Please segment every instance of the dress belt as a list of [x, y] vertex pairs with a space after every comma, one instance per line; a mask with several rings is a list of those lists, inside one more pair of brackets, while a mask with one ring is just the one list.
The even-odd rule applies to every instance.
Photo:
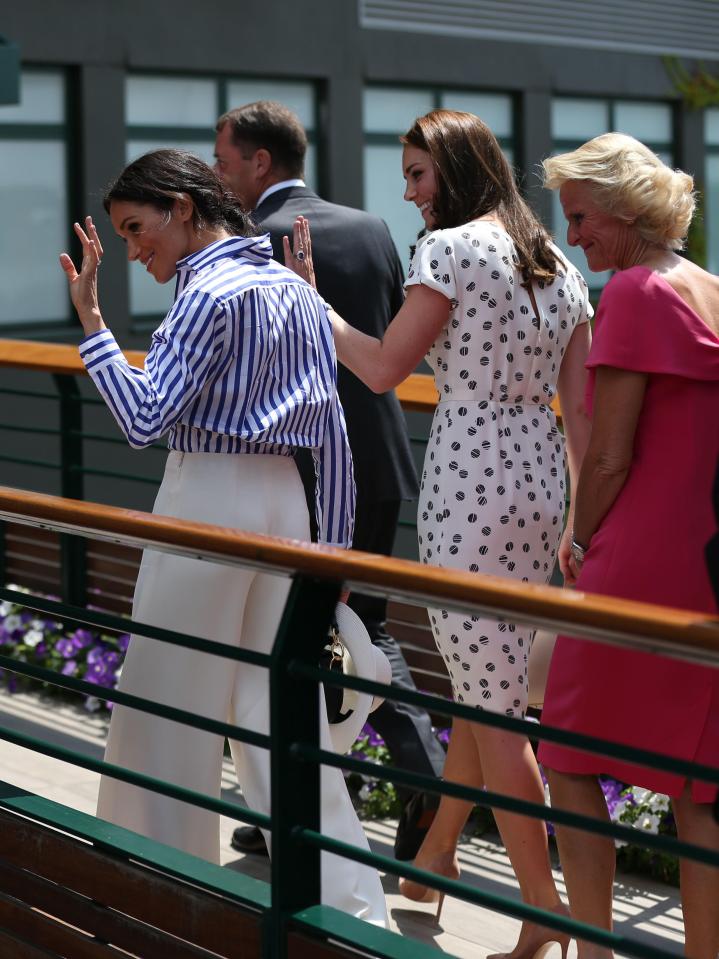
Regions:
[[535, 402], [525, 399], [498, 399], [486, 396], [478, 396], [476, 392], [458, 393], [454, 390], [452, 393], [445, 395], [440, 394], [438, 403], [465, 403], [483, 406], [529, 407], [529, 406], [537, 408], [550, 407], [552, 400], [548, 399], [539, 402]]

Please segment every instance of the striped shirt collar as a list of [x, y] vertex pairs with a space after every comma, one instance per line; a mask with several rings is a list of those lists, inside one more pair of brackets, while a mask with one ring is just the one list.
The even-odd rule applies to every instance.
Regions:
[[197, 272], [210, 266], [221, 259], [242, 257], [254, 263], [261, 264], [267, 263], [272, 258], [272, 247], [269, 234], [264, 234], [259, 236], [249, 237], [235, 236], [213, 242], [199, 251], [189, 255], [177, 262], [176, 266], [179, 282], [190, 272]]

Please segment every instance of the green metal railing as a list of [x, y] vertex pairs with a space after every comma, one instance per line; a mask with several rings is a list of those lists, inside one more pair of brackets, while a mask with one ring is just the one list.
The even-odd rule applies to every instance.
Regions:
[[[19, 426], [0, 417], [0, 437], [18, 435], [57, 440], [57, 455], [50, 459], [42, 444], [38, 441], [39, 455], [18, 456], [0, 446], [0, 464], [4, 463], [38, 469], [56, 474], [61, 495], [82, 500], [86, 495], [86, 478], [93, 477], [126, 482], [142, 488], [159, 486], [159, 464], [149, 463], [145, 455], [138, 463], [138, 451], [130, 449], [126, 440], [117, 434], [117, 428], [102, 399], [82, 394], [76, 374], [47, 374], [55, 386], [55, 392], [44, 389], [17, 389], [0, 385], [0, 397], [39, 400], [44, 403], [41, 419], [46, 422], [58, 422], [56, 427]], [[62, 536], [60, 542], [61, 579], [60, 594], [65, 601], [81, 605], [87, 600], [87, 572], [85, 543], [76, 537]], [[117, 450], [118, 468], [110, 468], [94, 465], [98, 456], [88, 456], [88, 444], [100, 444]], [[430, 418], [428, 414], [416, 413], [414, 421], [416, 425], [411, 440], [412, 447], [421, 455], [426, 444]], [[99, 409], [107, 428], [107, 433], [85, 428], [85, 409]], [[408, 513], [399, 520], [399, 526], [410, 530], [416, 528], [416, 521]], [[166, 445], [159, 442], [150, 445], [147, 450], [167, 452]], [[0, 569], [3, 562], [2, 536], [0, 532]]]
[[[640, 942], [620, 932], [610, 932], [368, 852], [320, 832], [319, 776], [321, 764], [366, 774], [366, 763], [319, 748], [318, 681], [424, 706], [434, 712], [618, 758], [719, 785], [719, 768], [679, 760], [661, 754], [478, 710], [438, 698], [323, 671], [317, 667], [318, 638], [326, 635], [343, 579], [351, 587], [405, 601], [547, 625], [582, 636], [719, 665], [719, 623], [686, 613], [686, 626], [670, 628], [683, 614], [626, 603], [614, 614], [598, 597], [570, 595], [558, 589], [498, 585], [496, 580], [378, 558], [374, 568], [366, 556], [280, 545], [274, 554], [263, 537], [225, 536], [224, 549], [174, 542], [148, 516], [146, 541], [152, 548], [238, 566], [246, 565], [292, 576], [293, 583], [271, 655], [267, 656], [141, 624], [109, 614], [0, 588], [0, 598], [75, 623], [139, 635], [268, 669], [270, 692], [270, 737], [86, 682], [0, 655], [0, 667], [74, 692], [87, 694], [271, 750], [271, 817], [8, 730], [0, 730], [2, 739], [239, 820], [269, 828], [272, 833], [271, 894], [264, 925], [264, 956], [285, 957], [289, 931], [299, 928], [321, 939], [329, 937], [388, 959], [409, 955], [407, 942], [394, 934], [362, 924], [320, 904], [320, 850], [324, 850], [420, 882], [466, 901], [547, 926], [641, 959], [667, 959], [678, 954], [663, 947]], [[719, 853], [711, 849], [500, 794], [472, 788], [388, 766], [372, 766], [372, 777], [588, 831], [719, 867]], [[50, 496], [38, 508], [10, 507], [7, 496], [0, 517], [67, 533], [72, 528], [88, 537], [137, 544], [138, 531], [123, 533], [123, 510], [105, 510], [114, 522], [84, 520], [73, 527]], [[412, 943], [412, 956], [423, 955], [425, 948]], [[232, 888], [232, 880], [223, 879], [221, 892]], [[221, 888], [203, 879], [204, 888]], [[75, 516], [85, 508], [73, 503]]]

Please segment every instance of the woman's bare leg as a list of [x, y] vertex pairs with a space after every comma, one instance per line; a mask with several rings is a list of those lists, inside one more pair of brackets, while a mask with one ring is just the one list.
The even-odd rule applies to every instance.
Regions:
[[[719, 868], [680, 858], [680, 882], [685, 931], [685, 955], [690, 959], [716, 959], [719, 949]], [[672, 801], [679, 837], [684, 841], [719, 851], [719, 824], [714, 820], [711, 804], [697, 804], [691, 800], [691, 785], [687, 784], [681, 796]]]
[[[562, 868], [567, 889], [572, 918], [608, 930], [612, 929], [612, 897], [616, 858], [613, 840], [588, 832], [557, 825], [556, 833]], [[598, 780], [592, 776], [568, 774], [547, 770], [553, 806], [609, 822], [607, 806]], [[578, 942], [578, 959], [609, 959], [614, 954], [611, 950], [585, 942]]]
[[[414, 861], [414, 865], [453, 878], [458, 877], [459, 873], [456, 851], [460, 836], [473, 807], [473, 803], [442, 795], [437, 812]], [[454, 718], [443, 774], [445, 780], [481, 789], [483, 785], [482, 771], [470, 722]], [[421, 899], [427, 888], [409, 880], [400, 880], [400, 889], [403, 894], [415, 900]]]
[[[561, 903], [551, 871], [546, 827], [544, 821], [495, 809], [494, 813], [501, 837], [518, 881], [524, 902], [546, 909], [561, 909]], [[473, 723], [473, 733], [481, 761], [487, 789], [541, 805], [545, 802], [544, 788], [528, 737]], [[551, 938], [552, 934], [532, 923], [524, 922], [515, 950], [505, 955], [518, 958], [532, 955], [542, 942]], [[559, 941], [568, 938], [556, 934]]]

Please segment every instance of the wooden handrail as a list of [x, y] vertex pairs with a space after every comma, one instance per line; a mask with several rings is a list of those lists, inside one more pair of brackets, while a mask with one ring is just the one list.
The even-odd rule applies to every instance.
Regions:
[[[85, 368], [74, 345], [18, 340], [0, 339], [0, 366], [44, 372], [64, 374], [86, 374]], [[433, 412], [437, 402], [438, 395], [431, 375], [414, 373], [409, 375], [406, 380], [397, 387], [396, 392], [404, 409], [410, 411]], [[131, 365], [142, 368], [146, 354], [142, 351], [124, 349], [124, 353]], [[557, 415], [561, 415], [558, 401], [556, 397], [552, 405]]]
[[253, 534], [238, 530], [9, 488], [0, 486], [0, 519], [137, 546], [145, 546], [235, 565], [248, 565], [290, 574], [295, 572], [345, 582], [349, 588], [428, 605], [474, 610], [647, 650], [719, 665], [719, 621], [704, 613], [681, 610], [550, 587], [523, 583], [497, 577], [438, 568], [409, 561]]

